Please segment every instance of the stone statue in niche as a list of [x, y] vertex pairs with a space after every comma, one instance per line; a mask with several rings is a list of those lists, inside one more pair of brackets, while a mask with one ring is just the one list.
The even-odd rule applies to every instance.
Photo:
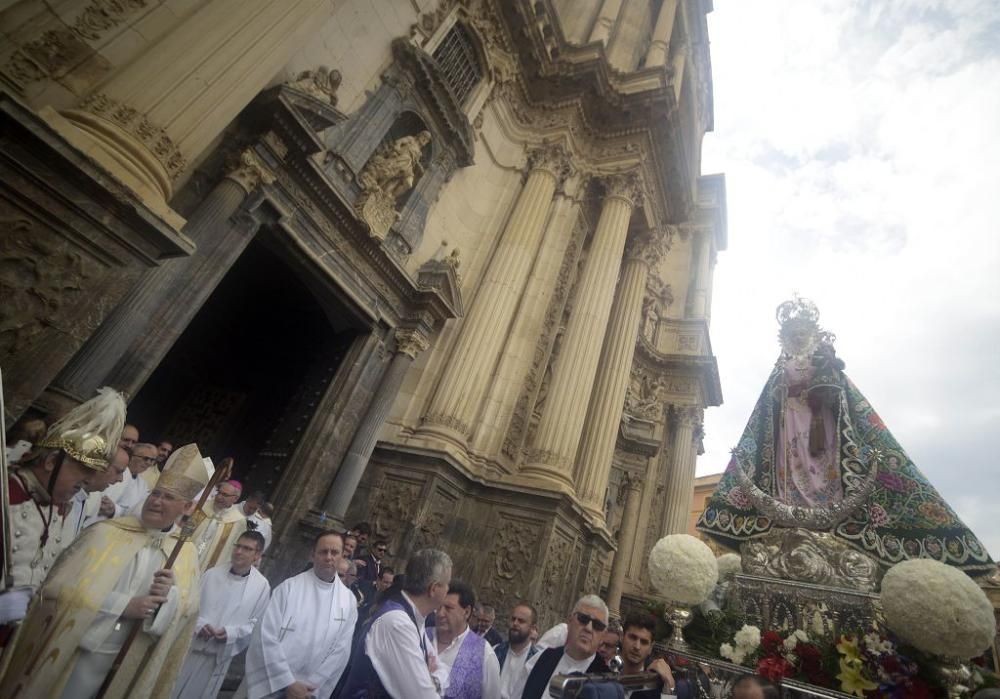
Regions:
[[295, 79], [287, 83], [289, 87], [328, 103], [332, 106], [336, 106], [338, 99], [336, 93], [342, 81], [342, 74], [337, 70], [331, 70], [325, 66], [320, 66], [314, 71], [309, 70], [300, 72]]
[[385, 239], [391, 227], [398, 218], [397, 200], [411, 190], [423, 171], [420, 161], [425, 147], [432, 140], [429, 131], [423, 130], [415, 135], [408, 135], [386, 143], [379, 147], [358, 175], [358, 181], [364, 193], [359, 197], [356, 207], [361, 219], [368, 225], [371, 236], [381, 241]]
[[422, 173], [421, 160], [423, 148], [431, 141], [431, 134], [425, 130], [415, 135], [405, 136], [385, 144], [379, 148], [364, 167], [358, 178], [360, 185], [365, 192], [380, 191], [396, 199], [409, 191]]
[[647, 298], [644, 300], [643, 319], [643, 327], [642, 331], [643, 335], [650, 343], [655, 345], [655, 337], [658, 326], [660, 320], [656, 302], [653, 299]]
[[657, 420], [662, 416], [666, 390], [666, 378], [661, 376], [647, 376], [638, 372], [632, 375], [626, 395], [623, 413], [625, 419], [636, 418], [644, 420]]

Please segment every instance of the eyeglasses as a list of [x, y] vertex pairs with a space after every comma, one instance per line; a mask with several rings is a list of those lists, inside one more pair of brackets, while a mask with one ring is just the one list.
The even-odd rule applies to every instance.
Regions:
[[155, 457], [142, 456], [138, 456], [139, 459], [146, 462], [149, 465], [153, 465], [158, 464], [158, 459]]
[[607, 627], [607, 623], [597, 618], [581, 612], [575, 612], [576, 620], [585, 628], [588, 624], [592, 624], [594, 631], [604, 631]]

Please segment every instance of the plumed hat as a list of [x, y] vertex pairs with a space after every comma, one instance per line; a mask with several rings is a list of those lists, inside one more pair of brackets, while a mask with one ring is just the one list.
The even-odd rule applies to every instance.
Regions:
[[34, 446], [61, 449], [77, 461], [94, 470], [104, 471], [115, 454], [124, 426], [126, 411], [125, 401], [120, 393], [108, 387], [98, 389], [98, 395], [73, 409], [49, 428], [44, 438]]
[[171, 453], [156, 484], [156, 489], [175, 495], [186, 500], [193, 500], [207, 485], [211, 479], [212, 471], [200, 453], [197, 445], [192, 443], [181, 447]]

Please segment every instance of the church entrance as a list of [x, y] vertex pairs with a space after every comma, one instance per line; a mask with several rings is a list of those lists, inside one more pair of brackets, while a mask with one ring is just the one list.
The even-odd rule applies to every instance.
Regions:
[[273, 493], [322, 396], [358, 332], [355, 319], [346, 310], [321, 306], [293, 268], [273, 251], [278, 243], [263, 232], [250, 243], [129, 406], [129, 421], [141, 427], [143, 439], [167, 439], [177, 446], [194, 441], [217, 464], [226, 456], [234, 457], [234, 477], [243, 481], [246, 489]]

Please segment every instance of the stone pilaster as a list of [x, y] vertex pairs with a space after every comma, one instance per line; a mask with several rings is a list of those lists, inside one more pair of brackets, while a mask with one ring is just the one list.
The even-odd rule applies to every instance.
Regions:
[[255, 230], [248, 231], [230, 220], [251, 192], [259, 185], [274, 182], [274, 176], [251, 149], [239, 155], [227, 174], [204, 200], [184, 227], [184, 231], [198, 246], [198, 254], [192, 257], [170, 260], [145, 275], [95, 332], [54, 381], [52, 389], [78, 402], [90, 396], [101, 384], [110, 383], [134, 396], [152, 368], [159, 363], [250, 240]]
[[686, 533], [693, 499], [693, 483], [695, 475], [695, 430], [700, 424], [702, 410], [693, 407], [673, 408], [671, 412], [674, 423], [673, 437], [670, 462], [667, 474], [664, 496], [665, 506], [662, 535]]
[[603, 0], [602, 4], [590, 36], [590, 41], [601, 41], [607, 43], [611, 36], [621, 8], [622, 0]]
[[480, 408], [534, 261], [538, 253], [556, 186], [568, 167], [568, 156], [560, 146], [549, 146], [535, 151], [529, 157], [529, 174], [479, 289], [472, 307], [463, 324], [448, 369], [439, 386], [421, 427], [421, 432], [434, 434], [464, 445], [471, 431], [472, 423]]
[[698, 233], [695, 242], [697, 246], [696, 265], [694, 270], [692, 288], [691, 317], [696, 318], [708, 318], [708, 298], [711, 282], [711, 255], [712, 235], [710, 231], [703, 231]]
[[42, 114], [70, 142], [105, 167], [136, 192], [150, 208], [179, 227], [184, 222], [168, 206], [175, 180], [185, 174], [216, 138], [301, 47], [303, 39], [323, 23], [335, 6], [328, 0], [211, 0], [204, 2], [166, 36], [116, 74], [76, 108], [60, 114], [48, 109]]
[[579, 290], [563, 341], [562, 349], [528, 461], [521, 470], [523, 474], [568, 492], [573, 492], [572, 478], [573, 464], [577, 451], [611, 309], [632, 211], [641, 193], [635, 175], [615, 175], [608, 178], [601, 214], [594, 233], [586, 263], [579, 282]]
[[605, 336], [603, 348], [584, 429], [577, 467], [577, 492], [583, 506], [596, 521], [604, 523], [603, 497], [607, 487], [623, 405], [628, 384], [637, 335], [642, 313], [642, 305], [649, 271], [668, 250], [668, 238], [657, 233], [635, 239], [627, 248], [618, 289]]
[[641, 501], [642, 489], [642, 481], [636, 478], [626, 476], [625, 488], [626, 494], [621, 525], [618, 535], [617, 549], [613, 559], [607, 597], [607, 602], [609, 609], [613, 615], [620, 616], [620, 607], [628, 564], [634, 553], [637, 536], [635, 529]]
[[400, 328], [395, 331], [396, 351], [382, 379], [363, 420], [356, 430], [344, 459], [324, 500], [323, 508], [337, 524], [343, 525], [345, 516], [376, 445], [378, 433], [394, 402], [407, 372], [417, 355], [429, 346], [428, 340], [422, 332], [414, 329]]
[[557, 194], [544, 237], [544, 241], [509, 336], [501, 354], [494, 381], [486, 397], [481, 421], [477, 427], [474, 442], [478, 450], [486, 454], [498, 454], [509, 427], [518, 397], [533, 360], [533, 353], [544, 328], [547, 308], [556, 290], [562, 261], [573, 238], [575, 225], [580, 216], [580, 205], [569, 196]]
[[646, 55], [645, 62], [646, 67], [665, 66], [669, 53], [669, 45], [677, 12], [678, 0], [663, 0], [654, 28], [649, 48]]

